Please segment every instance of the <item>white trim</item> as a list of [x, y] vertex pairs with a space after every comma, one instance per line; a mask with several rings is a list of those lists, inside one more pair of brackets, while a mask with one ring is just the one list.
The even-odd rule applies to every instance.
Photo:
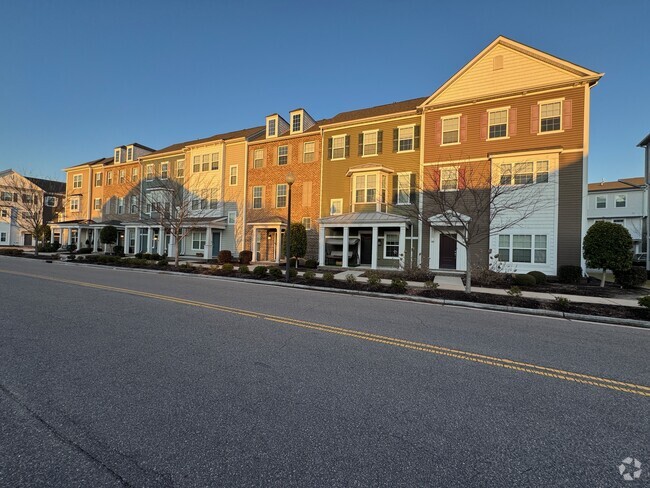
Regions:
[[[413, 190], [411, 187], [411, 176], [415, 172], [400, 172], [396, 173], [397, 179], [396, 199], [395, 206], [411, 205], [410, 199], [410, 195]], [[408, 190], [408, 201], [401, 203], [399, 198], [400, 194], [400, 176], [405, 176], [405, 175], [409, 177]]]
[[[399, 260], [400, 258], [399, 254], [400, 242], [400, 232], [385, 232], [383, 235], [384, 244], [383, 247], [383, 259], [394, 260]], [[392, 235], [396, 236], [397, 240], [398, 254], [397, 256], [388, 256], [386, 255], [387, 247], [387, 237], [388, 235]]]
[[[537, 135], [555, 134], [564, 132], [563, 116], [564, 112], [564, 102], [565, 98], [563, 97], [561, 98], [551, 99], [549, 100], [537, 101], [538, 109], [538, 130]], [[541, 129], [542, 125], [542, 105], [548, 105], [555, 103], [560, 103], [560, 112], [559, 116], [560, 122], [560, 129], [551, 131], [544, 131], [543, 133]]]
[[[329, 213], [329, 215], [339, 215], [343, 214], [343, 199], [341, 198], [335, 198], [330, 200]], [[336, 202], [340, 202], [340, 212], [334, 213], [332, 212], [333, 204]]]
[[[229, 186], [237, 186], [238, 184], [238, 165], [230, 165], [229, 168], [229, 174], [228, 176]], [[235, 182], [233, 185], [232, 181], [232, 177], [234, 176], [235, 178]], [[233, 167], [235, 170], [235, 174], [233, 175], [232, 173]]]
[[[416, 123], [411, 124], [398, 126], [397, 149], [396, 153], [406, 153], [415, 151], [415, 129]], [[413, 130], [412, 136], [410, 140], [411, 140], [411, 149], [407, 149], [403, 150], [400, 149], [400, 143], [402, 139], [401, 137], [401, 133], [403, 129], [409, 129], [409, 128]], [[406, 137], [404, 140], [407, 141]]]
[[[440, 124], [441, 122], [440, 131], [441, 133], [440, 146], [448, 146], [457, 145], [461, 143], [460, 138], [461, 140], [461, 120], [462, 114], [454, 114], [452, 115], [447, 115], [440, 117]], [[456, 131], [459, 139], [455, 142], [444, 143], [444, 136], [445, 133], [444, 128], [444, 121], [453, 119], [456, 119], [458, 124], [457, 130]]]
[[[378, 156], [378, 137], [379, 129], [375, 129], [371, 130], [367, 130], [362, 132], [362, 157], [371, 157]], [[373, 132], [375, 135], [375, 144], [374, 142], [375, 152], [368, 154], [365, 153], [366, 145], [366, 134], [372, 134]]]
[[[330, 160], [334, 161], [347, 159], [346, 158], [345, 153], [346, 139], [348, 136], [348, 134], [338, 134], [331, 136], [332, 140], [332, 151], [330, 155]], [[334, 157], [334, 153], [335, 149], [334, 144], [335, 139], [343, 139], [343, 147], [342, 145], [343, 152], [343, 156], [341, 157]]]
[[[227, 216], [227, 224], [233, 225], [236, 224], [237, 215], [237, 211], [228, 211]], [[234, 216], [231, 223], [231, 216], [233, 216], [234, 214]]]
[[[510, 112], [510, 106], [506, 106], [508, 107], [504, 107], [489, 109], [486, 110], [487, 114], [487, 128], [486, 141], [500, 140], [509, 139], [510, 129], [510, 116], [509, 118]], [[506, 135], [492, 138], [490, 136], [490, 114], [498, 112], [502, 112], [505, 111], [506, 115]]]

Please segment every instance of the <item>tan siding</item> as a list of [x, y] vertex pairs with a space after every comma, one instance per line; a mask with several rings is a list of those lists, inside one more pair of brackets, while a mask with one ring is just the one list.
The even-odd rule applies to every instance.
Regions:
[[[578, 76], [542, 61], [516, 51], [499, 44], [482, 58], [436, 98], [435, 103], [443, 103], [456, 100], [465, 100], [470, 98], [522, 89], [548, 85], [553, 83], [570, 82], [578, 79]], [[497, 56], [502, 56], [503, 69], [494, 70], [494, 60]]]
[[[384, 166], [397, 172], [411, 172], [419, 174], [420, 150], [415, 150], [411, 152], [393, 153], [393, 130], [399, 126], [413, 124], [420, 125], [421, 117], [417, 116], [410, 116], [385, 122], [373, 123], [352, 127], [341, 127], [324, 133], [323, 146], [325, 153], [323, 159], [323, 175], [322, 184], [323, 192], [321, 212], [324, 217], [330, 215], [330, 199], [343, 198], [343, 213], [351, 212], [351, 192], [352, 186], [351, 177], [347, 177], [346, 173], [351, 167], [368, 164], [375, 164]], [[364, 157], [358, 155], [358, 137], [361, 132], [375, 129], [383, 131], [382, 154], [376, 156]], [[328, 139], [333, 136], [345, 134], [350, 135], [350, 152], [349, 157], [341, 160], [327, 160]], [[389, 174], [387, 198], [390, 202], [392, 179]], [[351, 125], [356, 124], [352, 120]]]

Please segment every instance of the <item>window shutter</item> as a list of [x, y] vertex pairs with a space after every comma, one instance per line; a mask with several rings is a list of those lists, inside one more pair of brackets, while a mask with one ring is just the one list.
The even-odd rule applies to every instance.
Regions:
[[363, 155], [363, 133], [360, 133], [358, 136], [358, 155], [361, 156]]
[[328, 138], [328, 146], [327, 155], [327, 159], [330, 160], [332, 159], [332, 137]]
[[441, 174], [440, 169], [437, 168], [433, 170], [433, 189], [437, 192], [440, 188]]
[[565, 130], [572, 128], [572, 100], [563, 100], [563, 119], [562, 128]]
[[441, 119], [437, 119], [434, 124], [434, 145], [435, 145], [439, 146], [441, 143], [442, 123]]
[[508, 122], [509, 124], [508, 131], [508, 135], [511, 136], [516, 136], [517, 134], [517, 109], [512, 107], [509, 111], [509, 118]]
[[481, 114], [480, 119], [480, 139], [483, 140], [487, 140], [488, 132], [488, 114], [489, 113], [485, 112]]
[[393, 128], [393, 152], [397, 152], [398, 148], [398, 145], [399, 131], [396, 127], [394, 130]]
[[465, 189], [467, 187], [466, 182], [466, 168], [459, 168], [457, 178], [458, 176], [458, 183], [457, 185], [459, 190]]
[[416, 201], [416, 195], [417, 191], [416, 186], [416, 175], [417, 174], [413, 173], [410, 176], [410, 203], [415, 205]]
[[350, 151], [350, 137], [349, 135], [345, 137], [345, 157], [349, 157]]
[[415, 125], [414, 130], [414, 149], [419, 149], [420, 145], [420, 125]]
[[530, 130], [531, 134], [536, 134], [538, 133], [539, 121], [539, 105], [536, 104], [531, 106], [531, 113]]
[[464, 115], [460, 117], [460, 142], [466, 142], [467, 138], [467, 117], [468, 116]]
[[377, 153], [380, 154], [382, 153], [383, 145], [383, 131], [379, 130], [377, 134]]
[[393, 175], [392, 180], [392, 204], [397, 204], [398, 200], [398, 177], [397, 175]]

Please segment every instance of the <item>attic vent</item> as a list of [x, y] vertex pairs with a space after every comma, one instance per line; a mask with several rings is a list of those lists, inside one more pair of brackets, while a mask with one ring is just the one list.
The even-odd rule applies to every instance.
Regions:
[[493, 58], [493, 69], [494, 71], [498, 70], [503, 69], [503, 57], [502, 55], [498, 55]]

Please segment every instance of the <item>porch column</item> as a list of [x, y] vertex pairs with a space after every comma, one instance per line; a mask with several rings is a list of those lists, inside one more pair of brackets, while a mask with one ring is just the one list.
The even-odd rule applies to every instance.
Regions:
[[318, 257], [320, 267], [325, 265], [325, 229], [324, 225], [321, 224], [319, 228], [319, 252]]
[[377, 269], [378, 253], [378, 227], [373, 225], [372, 230], [372, 244], [371, 265], [371, 269]]
[[78, 251], [81, 247], [81, 241], [82, 243], [81, 234], [81, 228], [79, 225], [77, 228], [77, 249]]
[[254, 226], [252, 230], [252, 240], [251, 244], [252, 254], [252, 261], [257, 261], [257, 254], [258, 250], [257, 247], [257, 227]]
[[206, 227], [206, 237], [204, 251], [204, 258], [206, 261], [212, 257], [211, 255], [212, 249], [212, 236], [211, 227]]
[[164, 254], [164, 249], [163, 251], [165, 239], [164, 229], [161, 225], [161, 227], [159, 227], [159, 235], [157, 253], [161, 255]]
[[277, 226], [279, 227], [276, 227], [276, 263], [280, 264], [281, 250], [281, 226]]
[[347, 268], [348, 266], [349, 241], [349, 226], [348, 228], [347, 226], [343, 228], [343, 243], [342, 254], [343, 252], [342, 259], [342, 268]]
[[398, 253], [399, 257], [399, 269], [404, 269], [405, 259], [405, 251], [406, 229], [406, 224], [400, 224], [399, 241]]
[[134, 229], [135, 235], [135, 239], [134, 254], [141, 252], [140, 247], [140, 229], [141, 228], [137, 227]]
[[176, 244], [175, 240], [176, 240], [175, 236], [172, 234], [170, 234], [170, 241], [167, 252], [168, 252], [168, 256], [171, 260], [171, 258], [175, 258], [175, 248]]
[[71, 232], [71, 228], [67, 228], [66, 230], [67, 234], [67, 239], [66, 239], [68, 247], [69, 246], [70, 246], [72, 242], [72, 237], [71, 239], [72, 234]]
[[99, 238], [99, 229], [93, 229], [93, 252], [98, 252]]

